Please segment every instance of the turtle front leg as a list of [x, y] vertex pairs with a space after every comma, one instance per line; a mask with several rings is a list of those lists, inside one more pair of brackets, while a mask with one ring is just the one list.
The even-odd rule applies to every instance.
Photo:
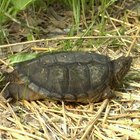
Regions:
[[113, 91], [112, 91], [110, 87], [107, 87], [103, 92], [100, 98], [102, 99], [100, 100], [109, 99], [113, 99], [111, 98], [115, 97], [115, 95]]
[[110, 87], [105, 88], [104, 90], [95, 92], [94, 94], [92, 93], [88, 94], [90, 95], [89, 100], [91, 102], [97, 102], [101, 101], [105, 99], [112, 99], [115, 95], [112, 91]]

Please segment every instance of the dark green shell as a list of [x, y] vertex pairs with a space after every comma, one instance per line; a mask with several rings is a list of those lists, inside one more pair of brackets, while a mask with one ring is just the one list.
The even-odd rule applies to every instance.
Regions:
[[22, 99], [33, 100], [47, 98], [66, 101], [75, 102], [74, 101], [87, 103], [88, 102], [96, 102], [105, 98], [108, 98], [112, 96], [111, 89], [110, 91], [113, 74], [113, 70], [114, 66], [111, 60], [106, 56], [95, 53], [85, 52], [61, 52], [55, 53], [50, 54], [48, 53], [43, 55], [38, 58], [24, 62], [18, 64], [12, 74], [16, 77], [16, 81], [12, 81], [8, 88], [9, 94], [13, 96], [14, 98], [18, 99]]

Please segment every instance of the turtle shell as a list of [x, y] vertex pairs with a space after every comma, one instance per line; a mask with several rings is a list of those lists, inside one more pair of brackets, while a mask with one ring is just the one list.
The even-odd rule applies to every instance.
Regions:
[[109, 98], [113, 95], [111, 91], [109, 86], [113, 76], [113, 69], [114, 67], [112, 61], [106, 56], [95, 53], [87, 52], [61, 52], [55, 53], [49, 54], [49, 53], [41, 55], [41, 56], [35, 59], [23, 62], [16, 65], [15, 70], [11, 74], [13, 78], [9, 78], [11, 82], [8, 87], [8, 95], [12, 96], [17, 99], [21, 99], [32, 100], [48, 98], [62, 101], [61, 100], [73, 102], [78, 101], [76, 102], [81, 102], [85, 103], [90, 102], [96, 102], [105, 98]]

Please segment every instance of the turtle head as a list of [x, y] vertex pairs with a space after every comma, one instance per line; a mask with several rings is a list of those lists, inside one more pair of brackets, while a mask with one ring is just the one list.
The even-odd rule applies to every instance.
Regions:
[[114, 80], [116, 80], [112, 82], [115, 82], [117, 84], [121, 83], [120, 82], [129, 70], [130, 68], [131, 63], [132, 61], [132, 57], [129, 56], [127, 57], [122, 56], [117, 59], [113, 61], [114, 65]]

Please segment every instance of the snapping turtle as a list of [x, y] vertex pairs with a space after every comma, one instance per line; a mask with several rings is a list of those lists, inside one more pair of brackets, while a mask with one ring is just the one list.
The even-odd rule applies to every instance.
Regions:
[[61, 52], [57, 53], [48, 54], [50, 53], [41, 55], [40, 57], [17, 64], [14, 71], [6, 75], [6, 79], [10, 82], [4, 93], [4, 97], [8, 97], [11, 96], [18, 100], [23, 99], [30, 100], [34, 100], [48, 98], [58, 100], [62, 100], [72, 102], [80, 102], [84, 103], [93, 102], [97, 102], [103, 99], [107, 98], [111, 98], [113, 95], [112, 90], [118, 85], [129, 69], [132, 61], [132, 57], [125, 57], [123, 56], [115, 60], [111, 61], [109, 57], [95, 53], [91, 52]]

